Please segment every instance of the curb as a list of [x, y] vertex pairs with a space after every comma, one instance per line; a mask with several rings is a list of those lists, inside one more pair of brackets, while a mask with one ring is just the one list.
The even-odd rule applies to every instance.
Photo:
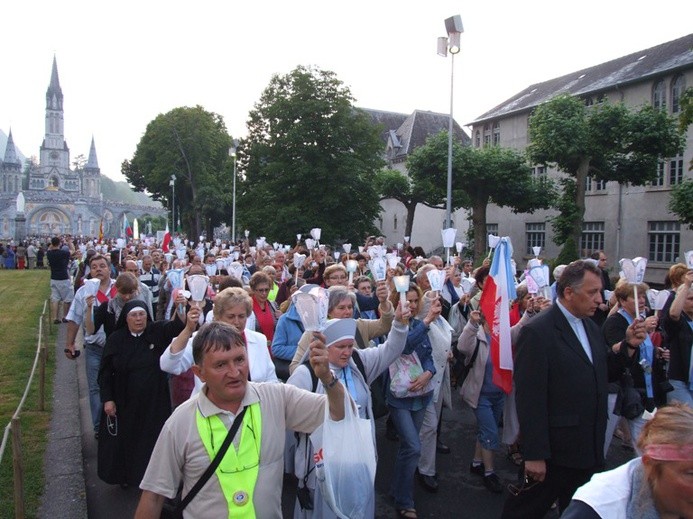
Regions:
[[81, 363], [68, 360], [63, 354], [67, 326], [61, 325], [58, 329], [54, 352], [56, 357], [56, 365], [53, 386], [52, 412], [48, 435], [48, 442], [44, 459], [45, 486], [38, 512], [38, 519], [58, 518], [83, 519], [88, 518], [84, 469], [83, 468], [82, 441], [78, 376], [77, 370]]

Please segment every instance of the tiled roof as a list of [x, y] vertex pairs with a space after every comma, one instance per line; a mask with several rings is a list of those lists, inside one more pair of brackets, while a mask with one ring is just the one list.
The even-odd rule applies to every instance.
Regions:
[[628, 84], [693, 66], [693, 33], [669, 42], [556, 78], [532, 85], [477, 118], [472, 124], [476, 124], [491, 119], [507, 116], [512, 113], [530, 110], [560, 94], [580, 95], [595, 94]]
[[[449, 114], [444, 114], [427, 111], [417, 110], [410, 114], [399, 113], [361, 108], [365, 113], [370, 116], [374, 123], [382, 125], [383, 129], [381, 137], [386, 146], [390, 141], [397, 149], [393, 157], [403, 157], [424, 144], [427, 138], [438, 133], [443, 130], [447, 131], [449, 124]], [[470, 145], [471, 139], [455, 120], [453, 122], [453, 133], [456, 139], [464, 145]]]

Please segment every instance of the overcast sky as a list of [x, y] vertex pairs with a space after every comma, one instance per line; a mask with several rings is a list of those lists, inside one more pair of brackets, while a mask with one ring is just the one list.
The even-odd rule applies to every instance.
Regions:
[[693, 2], [680, 0], [659, 3], [641, 0], [546, 0], [471, 2], [443, 0], [386, 2], [381, 0], [321, 1], [308, 0], [236, 2], [232, 1], [122, 0], [117, 3], [76, 0], [61, 3], [31, 0], [2, 3], [2, 43], [4, 47], [0, 85], [0, 128], [8, 133], [11, 126], [15, 143], [26, 156], [37, 155], [44, 135], [45, 96], [55, 53], [64, 97], [65, 132], [72, 159], [80, 154], [88, 155], [92, 134], [95, 139], [101, 173], [121, 181], [120, 162], [131, 158], [148, 123], [159, 114], [180, 106], [199, 106], [222, 115], [233, 138], [245, 136], [247, 116], [274, 74], [286, 74], [301, 63], [334, 71], [355, 95], [357, 106], [408, 113], [417, 109], [448, 113], [450, 100], [450, 60], [436, 56], [436, 38], [445, 35], [444, 18], [460, 13], [463, 23], [462, 50], [455, 59], [454, 118], [464, 125], [531, 84], [576, 71], [689, 34], [693, 26]]

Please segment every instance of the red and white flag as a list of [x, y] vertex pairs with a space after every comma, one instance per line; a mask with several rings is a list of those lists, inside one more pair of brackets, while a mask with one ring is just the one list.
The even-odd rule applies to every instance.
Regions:
[[514, 278], [511, 264], [512, 252], [512, 245], [509, 237], [503, 237], [499, 241], [495, 249], [489, 275], [485, 280], [480, 303], [480, 309], [491, 330], [491, 340], [490, 351], [493, 368], [493, 383], [509, 394], [512, 388], [513, 358], [510, 331], [510, 304], [516, 297]]
[[164, 253], [169, 252], [169, 245], [171, 241], [171, 235], [169, 231], [168, 223], [167, 223], [165, 232], [162, 243], [162, 250]]

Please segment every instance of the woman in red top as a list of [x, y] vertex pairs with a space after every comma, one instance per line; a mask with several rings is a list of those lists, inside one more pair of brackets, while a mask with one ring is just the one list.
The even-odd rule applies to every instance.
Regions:
[[268, 300], [268, 295], [272, 286], [273, 282], [270, 276], [262, 271], [258, 271], [252, 275], [249, 282], [253, 304], [253, 313], [247, 320], [246, 328], [262, 333], [266, 336], [269, 348], [272, 342], [277, 320], [280, 314], [276, 306]]

